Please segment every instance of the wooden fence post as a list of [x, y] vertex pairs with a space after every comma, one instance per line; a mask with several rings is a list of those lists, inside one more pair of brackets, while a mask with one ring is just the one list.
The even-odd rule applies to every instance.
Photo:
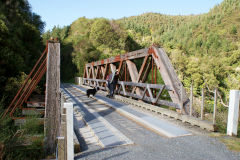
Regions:
[[201, 111], [201, 120], [203, 120], [204, 116], [204, 87], [203, 85], [202, 92], [202, 98]]
[[183, 85], [181, 85], [180, 90], [181, 93], [179, 94], [181, 94], [180, 99], [181, 103], [180, 101], [180, 111], [181, 115], [183, 112]]
[[46, 88], [45, 109], [44, 129], [45, 135], [45, 146], [44, 144], [45, 150], [45, 154], [48, 155], [52, 155], [55, 153], [56, 149], [56, 139], [59, 135], [60, 117], [60, 43], [48, 43], [48, 55], [47, 62], [46, 83]]
[[192, 116], [193, 100], [193, 83], [191, 83], [190, 96], [190, 110], [189, 115]]
[[64, 141], [64, 145], [62, 149], [62, 152], [58, 152], [58, 158], [62, 160], [66, 160], [67, 158], [67, 148], [66, 144], [67, 146], [67, 141], [66, 137], [67, 133], [66, 124], [67, 126], [66, 121], [66, 112], [64, 109], [63, 112], [61, 115], [61, 125], [60, 129], [61, 128], [60, 132], [60, 136], [65, 138], [61, 141]]
[[65, 137], [57, 137], [58, 143], [57, 141], [58, 146], [57, 150], [58, 154], [57, 156], [58, 160], [66, 160], [65, 147], [66, 143], [65, 145]]
[[213, 117], [213, 122], [214, 126], [216, 123], [216, 119], [217, 105], [217, 94], [218, 90], [219, 89], [215, 88], [214, 99], [214, 104]]

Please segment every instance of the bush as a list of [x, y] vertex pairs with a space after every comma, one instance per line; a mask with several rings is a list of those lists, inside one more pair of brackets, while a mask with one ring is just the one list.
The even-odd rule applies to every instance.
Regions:
[[[43, 158], [43, 125], [39, 124], [38, 121], [37, 122], [35, 118], [30, 118], [28, 119], [26, 124], [19, 128], [19, 127], [14, 126], [13, 120], [9, 117], [5, 117], [5, 119], [0, 122], [0, 149], [1, 147], [0, 155], [0, 159], [9, 160], [17, 159], [18, 160], [35, 160]], [[34, 135], [37, 134], [39, 135]]]
[[236, 35], [237, 33], [237, 27], [236, 26], [232, 26], [231, 31], [230, 29], [230, 33], [233, 35]]

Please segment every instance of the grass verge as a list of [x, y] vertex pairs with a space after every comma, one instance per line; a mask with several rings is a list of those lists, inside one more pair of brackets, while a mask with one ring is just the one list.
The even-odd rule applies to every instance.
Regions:
[[236, 137], [225, 136], [227, 135], [222, 133], [216, 132], [218, 133], [211, 133], [210, 136], [211, 137], [217, 138], [220, 142], [224, 143], [229, 150], [237, 152], [240, 152], [240, 138]]

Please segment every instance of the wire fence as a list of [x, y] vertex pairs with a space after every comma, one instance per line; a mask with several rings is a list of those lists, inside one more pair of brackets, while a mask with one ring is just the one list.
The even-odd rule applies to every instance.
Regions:
[[[186, 88], [190, 101], [190, 110], [189, 115], [195, 117], [208, 121], [212, 123], [216, 126], [216, 130], [222, 132], [226, 132], [227, 127], [228, 113], [228, 104], [224, 104], [218, 88], [216, 88], [212, 91], [208, 89], [206, 85], [201, 88], [201, 93], [200, 95], [195, 93], [193, 88], [193, 84], [191, 84], [190, 88]], [[240, 121], [240, 118], [237, 120]], [[192, 106], [192, 110], [191, 112], [191, 108]]]

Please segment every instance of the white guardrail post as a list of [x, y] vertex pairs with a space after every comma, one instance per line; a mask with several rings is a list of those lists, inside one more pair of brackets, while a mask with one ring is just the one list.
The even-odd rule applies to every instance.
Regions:
[[230, 90], [230, 98], [229, 103], [228, 116], [227, 131], [227, 135], [234, 136], [238, 135], [237, 134], [238, 125], [239, 111], [239, 105], [240, 95], [240, 91], [238, 90]]
[[78, 85], [82, 85], [83, 83], [83, 77], [75, 77], [75, 83]]
[[74, 146], [73, 139], [74, 135], [73, 130], [73, 103], [64, 103], [64, 106], [62, 107], [66, 108], [66, 131], [67, 135], [66, 133], [67, 147], [67, 160], [73, 160], [74, 158]]

